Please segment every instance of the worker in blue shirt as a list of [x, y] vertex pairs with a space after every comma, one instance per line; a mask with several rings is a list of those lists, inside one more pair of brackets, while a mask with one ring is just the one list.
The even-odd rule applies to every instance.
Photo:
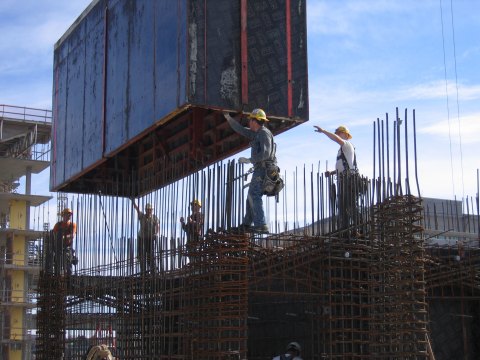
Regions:
[[244, 127], [227, 113], [225, 111], [224, 115], [232, 129], [236, 132], [250, 140], [251, 150], [251, 158], [239, 157], [239, 163], [252, 163], [254, 167], [252, 178], [249, 187], [246, 204], [246, 212], [240, 230], [267, 233], [269, 232], [269, 228], [266, 223], [262, 197], [264, 193], [264, 182], [267, 168], [272, 165], [276, 165], [275, 146], [272, 133], [265, 125], [268, 121], [265, 112], [261, 109], [254, 109], [248, 117], [248, 128]]

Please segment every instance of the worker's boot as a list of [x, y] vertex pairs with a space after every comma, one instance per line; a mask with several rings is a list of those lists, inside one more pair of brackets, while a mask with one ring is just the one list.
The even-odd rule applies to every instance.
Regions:
[[269, 233], [269, 229], [268, 225], [264, 224], [263, 225], [255, 226], [251, 228], [252, 233], [253, 232], [260, 233]]

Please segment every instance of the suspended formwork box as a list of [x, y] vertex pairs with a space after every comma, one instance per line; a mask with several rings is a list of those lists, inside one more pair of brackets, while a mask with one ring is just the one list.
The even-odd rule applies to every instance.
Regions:
[[[258, 107], [263, 108], [271, 121], [269, 126], [275, 135], [308, 120], [307, 50], [305, 0], [95, 0], [56, 44], [54, 53], [53, 132], [53, 148], [50, 189], [55, 191], [89, 193], [97, 192], [136, 195], [167, 184], [246, 148], [248, 143], [230, 129], [222, 114], [224, 110], [247, 113]], [[115, 189], [108, 186], [117, 183]]]

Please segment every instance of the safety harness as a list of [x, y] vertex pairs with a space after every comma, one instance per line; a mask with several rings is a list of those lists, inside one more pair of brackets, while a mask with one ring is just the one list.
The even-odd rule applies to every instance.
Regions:
[[357, 162], [356, 157], [356, 151], [354, 146], [354, 152], [353, 169], [350, 169], [350, 167], [347, 160], [342, 147], [340, 147], [340, 155], [338, 155], [336, 160], [342, 160], [344, 171], [349, 170], [358, 172]]

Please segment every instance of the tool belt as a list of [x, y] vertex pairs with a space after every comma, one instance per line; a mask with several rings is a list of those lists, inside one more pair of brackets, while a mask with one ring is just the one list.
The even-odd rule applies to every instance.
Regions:
[[263, 185], [263, 193], [268, 196], [277, 196], [284, 187], [284, 183], [283, 180], [280, 176], [280, 168], [274, 163], [270, 163], [269, 165], [267, 164], [265, 168], [266, 170]]

